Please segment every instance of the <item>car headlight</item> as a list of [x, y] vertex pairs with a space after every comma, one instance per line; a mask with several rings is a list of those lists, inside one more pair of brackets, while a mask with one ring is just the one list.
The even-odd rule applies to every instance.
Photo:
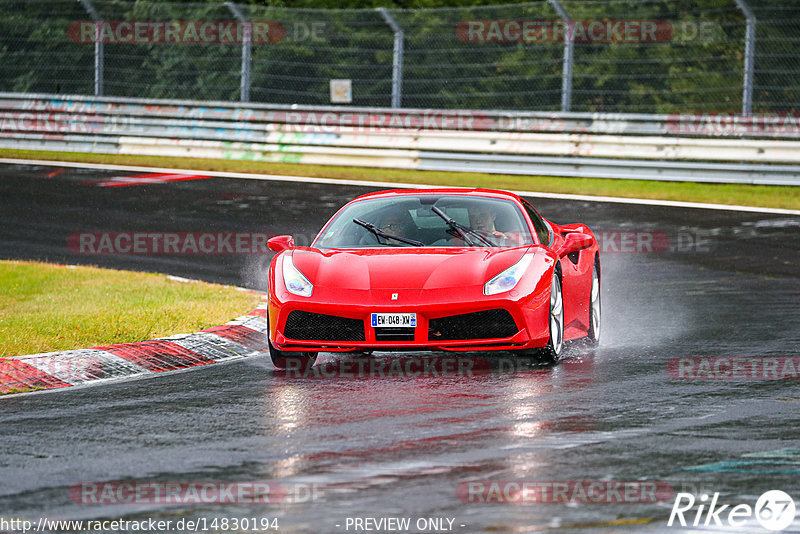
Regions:
[[516, 263], [488, 281], [484, 287], [484, 295], [492, 295], [511, 290], [515, 287], [530, 264], [533, 254], [524, 254], [522, 258]]
[[294, 265], [291, 255], [285, 255], [283, 259], [283, 276], [286, 289], [291, 293], [301, 296], [310, 297], [312, 294], [313, 286], [308, 280]]

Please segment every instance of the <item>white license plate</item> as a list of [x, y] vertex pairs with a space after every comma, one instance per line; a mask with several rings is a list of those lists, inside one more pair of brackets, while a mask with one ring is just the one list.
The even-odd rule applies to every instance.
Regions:
[[373, 328], [388, 327], [393, 327], [416, 328], [417, 324], [417, 320], [416, 313], [371, 313], [371, 324]]

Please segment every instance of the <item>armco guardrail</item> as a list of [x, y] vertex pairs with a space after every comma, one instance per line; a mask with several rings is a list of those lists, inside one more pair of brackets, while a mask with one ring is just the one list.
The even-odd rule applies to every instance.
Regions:
[[800, 127], [783, 117], [689, 116], [511, 112], [498, 111], [402, 110], [379, 108], [311, 107], [110, 98], [0, 93], [0, 147], [25, 149], [252, 160], [261, 161], [520, 174], [800, 185]]

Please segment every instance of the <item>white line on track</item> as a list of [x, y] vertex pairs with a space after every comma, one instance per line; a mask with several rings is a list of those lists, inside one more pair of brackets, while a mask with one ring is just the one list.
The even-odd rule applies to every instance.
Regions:
[[[416, 188], [453, 187], [428, 184], [413, 184], [394, 182], [352, 180], [281, 175], [230, 172], [224, 171], [209, 171], [194, 169], [177, 169], [153, 167], [103, 164], [5, 158], [0, 158], [0, 163], [5, 164], [37, 165], [119, 171], [177, 173], [191, 173], [217, 177], [256, 180], [343, 185], [371, 187], [406, 188]], [[800, 210], [690, 202], [617, 197], [566, 194], [516, 190], [512, 192], [522, 196], [555, 199], [657, 206], [668, 207], [703, 209], [789, 215], [800, 215]]]
[[[199, 283], [203, 284], [207, 282], [201, 280], [182, 277], [174, 275], [167, 274], [167, 279], [178, 282], [183, 283]], [[226, 286], [234, 289], [238, 291], [251, 293], [264, 295], [266, 291], [261, 291], [243, 287], [239, 286]], [[73, 266], [67, 266], [70, 267], [75, 267]]]

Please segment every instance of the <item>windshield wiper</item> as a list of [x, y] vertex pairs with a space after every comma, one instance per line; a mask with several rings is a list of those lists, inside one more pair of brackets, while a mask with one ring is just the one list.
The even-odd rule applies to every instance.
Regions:
[[[378, 237], [382, 237], [385, 239], [391, 239], [415, 246], [425, 246], [422, 242], [393, 235], [384, 232], [371, 223], [355, 218], [354, 217], [353, 222], [367, 229]], [[377, 243], [381, 244], [379, 239]]]
[[474, 241], [468, 237], [472, 236], [477, 238], [487, 246], [493, 247], [498, 246], [479, 232], [472, 228], [459, 223], [447, 215], [437, 206], [432, 207], [432, 211], [442, 218], [442, 219], [466, 241], [468, 245], [475, 246]]

